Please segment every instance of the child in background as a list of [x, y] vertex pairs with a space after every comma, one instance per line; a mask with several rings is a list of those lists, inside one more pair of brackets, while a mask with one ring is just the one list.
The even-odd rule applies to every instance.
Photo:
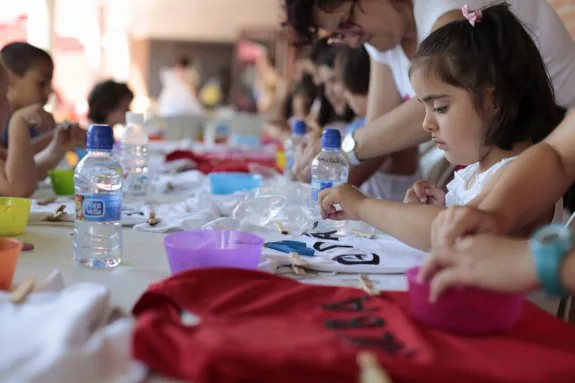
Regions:
[[[40, 121], [46, 119], [49, 114], [39, 105], [33, 105], [21, 108], [12, 114], [8, 128], [10, 150], [0, 149], [0, 196], [28, 197], [36, 190], [37, 180], [45, 178], [49, 169], [55, 167], [63, 158], [66, 150], [85, 142], [84, 132], [73, 127], [55, 129], [54, 138], [46, 148], [34, 157], [34, 149], [28, 129], [30, 121]], [[7, 97], [8, 85], [8, 79], [4, 67], [0, 64], [0, 120], [6, 120], [10, 111]]]
[[[532, 39], [505, 2], [476, 12], [471, 12], [464, 8], [463, 13], [466, 18], [446, 25], [434, 32], [422, 42], [412, 63], [410, 77], [418, 99], [427, 109], [422, 129], [428, 132], [450, 162], [468, 166], [456, 173], [454, 180], [449, 184], [447, 195], [430, 185], [417, 185], [408, 194], [411, 204], [403, 204], [369, 198], [347, 184], [323, 191], [319, 197], [323, 218], [362, 220], [412, 246], [427, 251], [430, 247], [431, 222], [446, 206], [471, 203], [485, 186], [497, 182], [505, 166], [529, 146], [544, 139], [563, 119], [566, 110], [556, 104], [553, 89], [540, 54]], [[551, 207], [537, 220], [540, 225], [562, 217], [562, 204], [559, 200], [555, 206]], [[524, 228], [522, 235], [528, 235], [532, 228]], [[336, 203], [340, 205], [341, 211], [335, 208]]]
[[[364, 47], [354, 48], [344, 46], [339, 48], [335, 63], [336, 73], [344, 88], [344, 95], [348, 105], [358, 117], [352, 122], [346, 126], [344, 134], [349, 134], [365, 125], [368, 106], [368, 95], [370, 79], [370, 59], [369, 55]], [[350, 178], [350, 183], [359, 187], [362, 192], [370, 197], [384, 199], [399, 202], [403, 200], [406, 191], [419, 179], [418, 175], [406, 175], [392, 174], [385, 171], [388, 164], [383, 157], [379, 162], [372, 160], [375, 164], [362, 170], [362, 177], [365, 181]]]
[[318, 90], [314, 83], [311, 75], [304, 75], [299, 83], [297, 83], [291, 97], [291, 115], [289, 120], [291, 126], [291, 122], [295, 119], [302, 120], [306, 120], [309, 115]]
[[[54, 66], [51, 56], [45, 51], [25, 42], [14, 42], [3, 47], [0, 51], [0, 55], [8, 76], [8, 91], [7, 95], [12, 113], [20, 109], [33, 105], [38, 105], [42, 107], [47, 103], [52, 90], [52, 81]], [[34, 153], [38, 153], [48, 145], [52, 139], [56, 124], [53, 118], [46, 118], [41, 121], [30, 121], [29, 131], [33, 141]], [[0, 139], [3, 147], [7, 149], [9, 140], [9, 130], [5, 128]]]
[[91, 123], [102, 124], [113, 126], [117, 124], [125, 124], [125, 114], [130, 111], [130, 105], [134, 97], [133, 93], [126, 83], [119, 83], [112, 80], [106, 80], [95, 85], [88, 96], [88, 106], [89, 104], [88, 118]]

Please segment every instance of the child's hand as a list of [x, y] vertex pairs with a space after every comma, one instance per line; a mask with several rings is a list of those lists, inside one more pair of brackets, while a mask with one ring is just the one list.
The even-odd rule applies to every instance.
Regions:
[[428, 181], [420, 180], [413, 185], [407, 192], [403, 203], [414, 204], [423, 204], [432, 205], [445, 206], [445, 192], [440, 188], [434, 185], [429, 184]]
[[19, 109], [13, 113], [12, 118], [18, 120], [22, 121], [29, 127], [34, 127], [37, 131], [42, 133], [54, 130], [56, 126], [55, 120], [52, 115], [44, 110], [43, 106], [39, 104], [35, 104], [24, 108]]
[[61, 126], [57, 128], [54, 136], [53, 143], [57, 150], [64, 153], [77, 147], [85, 147], [86, 143], [86, 138], [87, 132], [77, 124], [73, 124], [71, 125]]
[[[323, 219], [342, 220], [359, 220], [359, 209], [362, 202], [369, 199], [356, 188], [347, 184], [341, 184], [335, 187], [323, 190], [319, 195], [318, 199], [321, 210], [321, 215]], [[336, 210], [335, 204], [340, 206], [341, 210]]]

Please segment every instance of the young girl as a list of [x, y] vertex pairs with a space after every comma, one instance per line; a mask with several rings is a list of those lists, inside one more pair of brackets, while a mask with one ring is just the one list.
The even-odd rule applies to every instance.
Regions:
[[[14, 42], [3, 47], [0, 54], [8, 76], [8, 91], [7, 95], [10, 106], [11, 112], [33, 105], [45, 106], [52, 91], [52, 81], [54, 66], [51, 56], [43, 50], [25, 42]], [[33, 140], [35, 154], [47, 146], [52, 138], [52, 131], [56, 125], [53, 119], [45, 119], [41, 121], [35, 121], [29, 128], [30, 134]], [[4, 129], [1, 139], [3, 147], [8, 148], [9, 129]]]
[[[466, 19], [448, 24], [434, 32], [422, 42], [412, 63], [410, 77], [419, 101], [425, 105], [426, 112], [423, 127], [451, 163], [469, 166], [457, 173], [446, 194], [430, 185], [417, 184], [407, 197], [412, 204], [402, 204], [368, 198], [355, 189], [347, 185], [325, 190], [319, 197], [323, 217], [339, 220], [346, 219], [362, 220], [414, 247], [426, 250], [430, 248], [430, 233], [432, 221], [446, 206], [470, 203], [478, 196], [484, 186], [497, 182], [505, 166], [529, 146], [544, 139], [564, 117], [565, 110], [556, 104], [551, 84], [541, 57], [532, 39], [516, 17], [509, 9], [507, 4], [503, 3], [475, 12], [463, 9]], [[540, 225], [561, 216], [562, 203], [558, 202], [557, 206], [551, 207], [537, 220]], [[527, 235], [531, 228], [526, 228], [522, 235]], [[340, 204], [341, 211], [334, 209], [336, 204]]]

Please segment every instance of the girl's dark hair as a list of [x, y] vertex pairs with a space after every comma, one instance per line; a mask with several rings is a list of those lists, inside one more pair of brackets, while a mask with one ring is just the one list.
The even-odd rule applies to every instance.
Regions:
[[125, 83], [118, 83], [112, 80], [108, 80], [96, 84], [90, 93], [88, 99], [89, 108], [88, 117], [93, 123], [105, 123], [108, 115], [118, 107], [122, 101], [128, 99], [132, 100], [134, 96], [133, 93]]
[[424, 71], [425, 76], [433, 76], [446, 83], [465, 90], [471, 94], [477, 109], [482, 114], [485, 94], [490, 93], [493, 98], [494, 113], [484, 139], [484, 145], [494, 145], [504, 150], [510, 150], [515, 143], [525, 141], [536, 143], [544, 139], [564, 118], [566, 110], [556, 104], [553, 87], [543, 60], [536, 45], [517, 17], [511, 12], [507, 3], [503, 2], [482, 10], [482, 18], [473, 27], [467, 19], [449, 23], [435, 31], [422, 42], [412, 63], [410, 75], [417, 71]]
[[293, 94], [294, 97], [300, 95], [304, 97], [306, 101], [306, 105], [307, 109], [310, 109], [313, 102], [316, 96], [318, 91], [318, 87], [314, 83], [312, 75], [304, 75], [294, 89]]
[[283, 24], [291, 27], [296, 32], [298, 39], [297, 43], [304, 45], [310, 43], [315, 40], [317, 36], [318, 28], [314, 18], [314, 8], [317, 7], [322, 10], [328, 12], [333, 11], [336, 7], [349, 0], [284, 0], [283, 3], [286, 15], [286, 19]]
[[369, 90], [370, 74], [370, 58], [366, 49], [362, 45], [358, 48], [351, 48], [343, 45], [338, 51], [336, 59], [335, 67], [344, 86], [350, 93], [358, 95], [367, 95]]
[[306, 109], [309, 111], [318, 93], [318, 87], [315, 86], [312, 76], [305, 74], [301, 79], [295, 86], [294, 90], [288, 95], [284, 101], [282, 108], [282, 113], [285, 120], [291, 118], [294, 112], [292, 106], [292, 102], [294, 98], [298, 95], [302, 95], [305, 99], [306, 103]]
[[26, 42], [14, 42], [4, 46], [0, 51], [0, 55], [7, 68], [19, 76], [24, 76], [27, 71], [34, 65], [41, 61], [45, 61], [53, 66], [53, 61], [49, 53]]

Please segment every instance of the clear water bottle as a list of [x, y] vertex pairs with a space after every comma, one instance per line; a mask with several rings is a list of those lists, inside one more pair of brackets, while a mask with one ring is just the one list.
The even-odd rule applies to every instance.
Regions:
[[147, 150], [149, 138], [143, 128], [144, 118], [143, 114], [127, 112], [126, 117], [127, 124], [120, 138], [119, 146], [117, 157], [124, 171], [124, 182], [123, 195], [125, 203], [131, 203], [144, 202], [147, 195], [149, 185], [148, 162], [148, 154]]
[[286, 159], [286, 167], [284, 173], [287, 178], [291, 178], [291, 174], [295, 161], [295, 155], [297, 147], [303, 144], [307, 130], [307, 126], [304, 120], [294, 120], [291, 127], [291, 136], [284, 144], [284, 151]]
[[80, 162], [76, 168], [74, 177], [75, 189], [76, 216], [73, 237], [73, 257], [76, 262], [87, 267], [98, 268], [105, 268], [114, 267], [120, 264], [122, 253], [122, 232], [121, 221], [123, 170], [118, 162], [112, 155], [114, 141], [112, 128], [108, 125], [91, 125], [88, 132], [87, 144], [88, 154]]
[[322, 150], [318, 156], [312, 161], [311, 176], [311, 199], [317, 206], [318, 196], [321, 191], [347, 182], [349, 173], [349, 167], [347, 162], [340, 149], [341, 145], [341, 135], [338, 129], [324, 129], [322, 137]]

